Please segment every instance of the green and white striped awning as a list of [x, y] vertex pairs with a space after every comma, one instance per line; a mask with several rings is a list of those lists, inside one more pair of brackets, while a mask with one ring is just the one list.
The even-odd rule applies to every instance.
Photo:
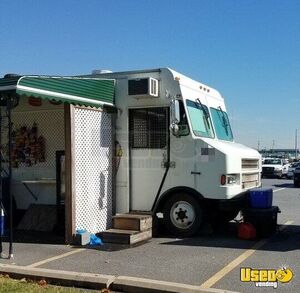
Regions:
[[80, 105], [96, 107], [101, 107], [104, 105], [114, 106], [114, 96], [115, 80], [107, 79], [90, 78], [70, 77], [37, 76], [17, 76], [15, 77], [6, 77], [0, 79], [0, 94], [6, 92], [14, 92], [20, 96], [37, 97], [44, 99], [60, 101]]

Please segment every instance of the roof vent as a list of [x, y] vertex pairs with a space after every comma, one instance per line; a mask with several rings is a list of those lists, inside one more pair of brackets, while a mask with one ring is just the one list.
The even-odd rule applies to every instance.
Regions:
[[9, 73], [7, 74], [6, 75], [5, 73], [4, 78], [13, 78], [20, 77], [20, 75], [19, 74]]
[[94, 69], [96, 70], [92, 70], [92, 74], [94, 75], [101, 74], [112, 73], [112, 71], [110, 70], [104, 70]]

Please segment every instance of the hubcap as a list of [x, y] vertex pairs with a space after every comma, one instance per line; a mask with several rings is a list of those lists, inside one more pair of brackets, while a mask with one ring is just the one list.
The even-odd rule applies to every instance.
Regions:
[[196, 217], [194, 207], [189, 203], [185, 201], [180, 201], [175, 203], [174, 203], [170, 211], [170, 217], [172, 224], [178, 228], [183, 229], [187, 229], [191, 227], [191, 226], [194, 222]]

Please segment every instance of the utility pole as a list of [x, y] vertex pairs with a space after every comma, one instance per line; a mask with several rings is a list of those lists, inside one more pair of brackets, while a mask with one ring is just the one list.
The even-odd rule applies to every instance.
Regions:
[[258, 139], [257, 147], [257, 151], [261, 150], [260, 149], [260, 141]]

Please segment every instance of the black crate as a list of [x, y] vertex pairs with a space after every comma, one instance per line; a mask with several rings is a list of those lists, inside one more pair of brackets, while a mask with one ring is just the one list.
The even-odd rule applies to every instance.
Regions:
[[243, 210], [243, 212], [244, 222], [248, 222], [250, 223], [256, 228], [257, 236], [261, 238], [270, 236], [271, 235], [275, 232], [276, 232], [277, 226], [277, 216], [280, 211], [280, 209], [276, 206], [272, 206], [271, 208], [263, 209], [256, 209], [250, 208]]

